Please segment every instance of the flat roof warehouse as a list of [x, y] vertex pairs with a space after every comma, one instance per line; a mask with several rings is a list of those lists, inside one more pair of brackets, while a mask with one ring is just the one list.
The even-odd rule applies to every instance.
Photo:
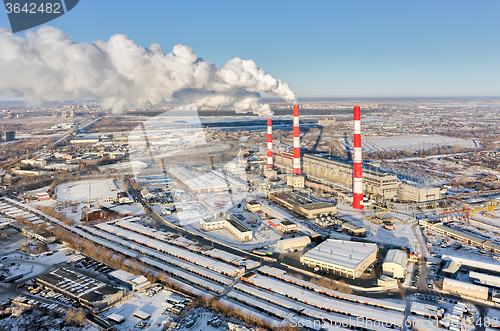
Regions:
[[340, 240], [327, 239], [326, 241], [312, 249], [299, 258], [301, 263], [312, 268], [317, 268], [331, 272], [346, 277], [354, 279], [360, 277], [369, 266], [376, 261], [377, 257], [378, 248], [376, 244], [372, 244], [362, 243]]
[[78, 301], [82, 304], [88, 307], [93, 307], [103, 302], [110, 303], [118, 300], [125, 294], [125, 290], [117, 288], [75, 271], [62, 267], [49, 273], [42, 275], [36, 279], [37, 283], [43, 286], [64, 294]]
[[357, 266], [370, 254], [377, 250], [377, 245], [375, 244], [360, 243], [340, 240], [333, 240], [329, 239], [323, 243], [319, 245], [315, 248], [308, 251], [304, 256], [315, 259], [354, 269]]

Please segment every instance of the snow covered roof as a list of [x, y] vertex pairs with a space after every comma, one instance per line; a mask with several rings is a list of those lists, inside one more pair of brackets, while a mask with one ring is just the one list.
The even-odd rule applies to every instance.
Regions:
[[281, 248], [286, 250], [295, 247], [295, 248], [299, 247], [303, 247], [306, 246], [311, 243], [311, 241], [309, 237], [305, 236], [299, 236], [299, 237], [284, 239], [278, 241], [277, 243], [277, 247]]
[[385, 259], [384, 258], [384, 263], [395, 263], [404, 267], [406, 264], [407, 257], [406, 252], [396, 249], [390, 249], [387, 253]]
[[469, 274], [469, 279], [476, 279], [481, 283], [489, 285], [500, 286], [500, 277], [472, 271], [470, 271]]
[[147, 279], [145, 276], [142, 275], [140, 276], [133, 279], [132, 278], [132, 282], [138, 285], [142, 284], [149, 281]]
[[469, 255], [462, 255], [458, 256], [450, 254], [442, 255], [442, 260], [452, 260], [456, 262], [459, 266], [464, 265], [476, 268], [485, 270], [489, 270], [497, 272], [500, 272], [500, 264], [498, 261], [491, 259], [487, 259], [479, 256]]
[[117, 279], [124, 281], [129, 281], [137, 277], [137, 276], [131, 273], [118, 269], [120, 270], [116, 270], [109, 273], [109, 275]]
[[364, 243], [340, 240], [328, 239], [326, 241], [307, 252], [303, 257], [329, 263], [352, 269], [356, 268], [361, 263], [370, 255], [377, 250], [377, 244]]
[[487, 287], [476, 285], [469, 283], [460, 281], [450, 278], [444, 278], [443, 285], [444, 288], [447, 284], [449, 288], [455, 288], [457, 287], [470, 290], [471, 291], [478, 292], [486, 292], [487, 295], [489, 289]]

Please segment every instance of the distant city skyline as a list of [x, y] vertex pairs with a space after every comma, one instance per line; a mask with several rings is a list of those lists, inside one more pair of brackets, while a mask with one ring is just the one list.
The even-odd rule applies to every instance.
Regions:
[[[336, 2], [320, 1], [307, 4], [296, 1], [256, 2], [249, 3], [215, 1], [175, 2], [171, 3], [161, 2], [144, 4], [128, 0], [119, 3], [88, 0], [81, 2], [74, 10], [48, 24], [66, 32], [77, 42], [107, 41], [113, 34], [126, 34], [135, 42], [145, 47], [157, 42], [167, 54], [177, 43], [192, 47], [197, 55], [222, 67], [230, 58], [252, 59], [267, 72], [289, 84], [299, 98], [330, 97], [348, 98], [373, 97], [469, 97], [498, 96], [500, 83], [500, 23], [497, 18], [500, 7], [499, 1], [466, 2], [458, 1], [383, 2]], [[0, 16], [0, 27], [9, 28], [7, 15], [4, 11]], [[24, 31], [17, 34], [24, 37]], [[264, 93], [263, 98], [270, 97]]]

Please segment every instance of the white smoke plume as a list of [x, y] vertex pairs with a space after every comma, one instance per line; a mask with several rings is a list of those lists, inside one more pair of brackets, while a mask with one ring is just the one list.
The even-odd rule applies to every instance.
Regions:
[[100, 101], [104, 108], [112, 108], [114, 112], [120, 112], [123, 108], [142, 107], [175, 98], [199, 106], [228, 106], [239, 112], [251, 111], [264, 117], [271, 113], [269, 105], [262, 103], [259, 92], [266, 92], [274, 94], [289, 102], [296, 104], [296, 97], [289, 85], [275, 78], [257, 66], [253, 60], [231, 59], [221, 68], [210, 62], [200, 59], [188, 46], [176, 45], [170, 53], [164, 54], [159, 44], [153, 44], [147, 49], [136, 44], [125, 35], [113, 35], [107, 42], [97, 41], [92, 44], [84, 43], [73, 43], [70, 36], [57, 28], [45, 26], [35, 31], [26, 31], [26, 38], [17, 36], [7, 29], [0, 28], [0, 93], [23, 98], [32, 103], [43, 101], [68, 100], [85, 100], [94, 99]]

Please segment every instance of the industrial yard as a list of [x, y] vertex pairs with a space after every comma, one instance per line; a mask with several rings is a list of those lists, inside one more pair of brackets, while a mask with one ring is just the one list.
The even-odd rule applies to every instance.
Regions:
[[[355, 135], [363, 133], [363, 138], [351, 136], [342, 147], [352, 158], [333, 153], [343, 139], [328, 139], [328, 129], [319, 138], [321, 148], [312, 151], [308, 137], [320, 127], [314, 116], [299, 117], [299, 106], [292, 120], [277, 119], [257, 126], [251, 133], [235, 126], [228, 132], [217, 127], [207, 130], [199, 118], [190, 119], [187, 125], [171, 122], [166, 115], [157, 124], [152, 120], [115, 143], [132, 148], [112, 166], [92, 163], [100, 156], [91, 151], [81, 164], [97, 171], [95, 178], [69, 178], [41, 188], [0, 198], [1, 222], [5, 235], [0, 239], [6, 253], [1, 255], [5, 306], [4, 311], [16, 315], [28, 309], [70, 316], [86, 313], [83, 328], [112, 327], [118, 330], [141, 329], [153, 330], [236, 329], [295, 327], [308, 330], [358, 328], [377, 331], [390, 330], [453, 331], [472, 330], [500, 310], [500, 259], [500, 224], [497, 218], [500, 195], [492, 179], [490, 187], [464, 188], [458, 184], [464, 169], [454, 172], [448, 156], [421, 157], [418, 153], [453, 144], [460, 152], [451, 155], [473, 155], [480, 144], [475, 140], [433, 135], [413, 137], [418, 134], [379, 136], [366, 133], [384, 121], [371, 121], [371, 112], [360, 114], [360, 123], [352, 123]], [[398, 164], [397, 159], [378, 160], [379, 153], [414, 151]], [[69, 144], [92, 147], [103, 143], [82, 138]], [[350, 121], [340, 115], [339, 120], [321, 123], [345, 127]], [[31, 163], [36, 166], [50, 164], [52, 157]], [[474, 178], [490, 171], [478, 166]], [[15, 322], [15, 317], [7, 317], [0, 324]], [[322, 146], [332, 146], [328, 154], [321, 150]], [[58, 152], [68, 160], [72, 152]], [[225, 152], [214, 159], [215, 152]]]

